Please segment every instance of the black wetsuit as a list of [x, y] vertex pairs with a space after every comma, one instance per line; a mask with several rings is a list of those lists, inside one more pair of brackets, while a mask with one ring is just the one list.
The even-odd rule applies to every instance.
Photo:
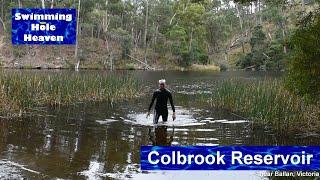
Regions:
[[165, 89], [157, 89], [153, 94], [152, 100], [148, 109], [150, 113], [150, 111], [155, 100], [155, 99], [157, 100], [156, 102], [154, 114], [154, 123], [158, 123], [159, 117], [162, 116], [163, 121], [167, 121], [168, 117], [168, 112], [167, 103], [168, 99], [169, 99], [173, 112], [175, 112], [175, 108], [173, 103], [172, 96], [171, 92], [164, 88]]

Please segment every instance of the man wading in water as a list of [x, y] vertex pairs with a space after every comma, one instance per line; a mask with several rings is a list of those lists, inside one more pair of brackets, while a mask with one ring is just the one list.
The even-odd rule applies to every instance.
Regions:
[[150, 111], [155, 100], [156, 98], [156, 103], [154, 112], [154, 116], [153, 120], [154, 124], [157, 124], [160, 116], [162, 116], [162, 120], [165, 122], [167, 121], [168, 117], [168, 112], [167, 103], [168, 99], [169, 99], [173, 112], [173, 117], [172, 115], [173, 121], [176, 119], [175, 110], [175, 108], [173, 103], [172, 96], [171, 92], [166, 89], [165, 86], [165, 79], [161, 79], [160, 81], [159, 79], [159, 89], [156, 90], [153, 94], [153, 96], [148, 110], [147, 117], [150, 115]]

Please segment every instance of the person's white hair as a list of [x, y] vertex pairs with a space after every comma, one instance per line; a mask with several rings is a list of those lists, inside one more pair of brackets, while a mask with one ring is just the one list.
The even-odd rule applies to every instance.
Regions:
[[160, 79], [159, 82], [159, 84], [165, 84], [166, 82], [166, 80], [164, 79]]

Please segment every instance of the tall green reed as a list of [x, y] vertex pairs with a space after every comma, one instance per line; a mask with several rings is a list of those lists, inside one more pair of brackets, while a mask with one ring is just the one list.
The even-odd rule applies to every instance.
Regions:
[[213, 92], [209, 102], [216, 107], [228, 109], [234, 112], [237, 112], [245, 115], [252, 120], [255, 125], [269, 126], [278, 131], [287, 133], [301, 131], [319, 131], [320, 119], [320, 108], [319, 104], [311, 104], [304, 101], [301, 97], [291, 94], [284, 88], [282, 80], [273, 79], [257, 80], [237, 80], [226, 80], [217, 84]]
[[131, 98], [137, 95], [139, 90], [138, 81], [132, 77], [126, 76], [119, 76], [112, 74], [107, 75], [91, 74], [87, 73], [83, 74], [75, 73], [67, 74], [27, 74], [27, 75], [16, 73], [12, 73], [4, 74], [6, 73], [0, 75], [0, 98], [2, 99], [2, 103], [0, 103], [0, 112], [5, 113], [8, 111], [24, 111], [29, 108], [44, 105], [53, 105], [70, 104], [83, 101], [113, 101], [127, 98]]

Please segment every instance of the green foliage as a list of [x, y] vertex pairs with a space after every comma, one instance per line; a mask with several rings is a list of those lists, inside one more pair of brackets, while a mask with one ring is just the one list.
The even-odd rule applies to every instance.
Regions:
[[201, 45], [202, 45], [200, 41], [200, 44], [198, 39], [194, 39], [191, 43], [190, 50], [187, 40], [189, 40], [186, 31], [183, 27], [179, 26], [175, 26], [169, 32], [168, 36], [171, 40], [171, 50], [173, 54], [173, 55], [178, 56], [178, 64], [184, 67], [189, 66], [193, 63], [197, 63], [206, 64], [208, 60], [208, 56], [207, 53]]
[[320, 15], [319, 11], [314, 14], [311, 13], [302, 20], [298, 29], [294, 33], [291, 38], [289, 42], [290, 45], [293, 50], [292, 56], [289, 61], [289, 69], [287, 81], [287, 85], [290, 90], [300, 95], [305, 97], [306, 99], [314, 101], [319, 100], [320, 92], [320, 40]]
[[170, 41], [170, 47], [172, 54], [176, 56], [178, 64], [182, 66], [189, 66], [194, 63], [206, 64], [208, 60], [208, 52], [206, 52], [206, 38], [207, 30], [204, 24], [205, 7], [203, 6], [208, 2], [202, 1], [197, 1], [189, 3], [188, 1], [179, 1], [176, 6], [177, 18], [176, 22], [179, 22], [179, 25], [175, 25], [170, 28], [167, 34], [167, 36]]
[[184, 51], [182, 52], [181, 53], [181, 57], [178, 58], [178, 64], [181, 66], [186, 67], [191, 65], [192, 64], [191, 62], [192, 60], [189, 52], [188, 51]]
[[[207, 40], [213, 49], [217, 51], [223, 44], [231, 34], [231, 29], [229, 24], [227, 23], [228, 21], [227, 17], [222, 14], [220, 15], [213, 14], [207, 13], [209, 14], [204, 17], [206, 18], [204, 24], [205, 22], [206, 34]], [[232, 18], [236, 18], [236, 16], [232, 17], [228, 17], [232, 22]], [[228, 12], [229, 11], [225, 12], [228, 13]]]
[[219, 64], [220, 71], [227, 71], [228, 67], [224, 64]]
[[271, 4], [270, 4], [269, 8], [264, 9], [263, 11], [263, 15], [266, 20], [271, 23], [275, 23], [277, 26], [281, 25], [282, 22], [286, 20], [286, 17], [281, 16], [280, 13], [280, 8], [282, 8], [277, 5]]
[[182, 27], [178, 25], [172, 27], [170, 31], [168, 33], [168, 37], [171, 41], [171, 50], [174, 55], [180, 55], [183, 53], [181, 52], [187, 51], [187, 35], [186, 30]]
[[208, 57], [207, 53], [204, 48], [199, 46], [197, 43], [193, 43], [191, 47], [191, 51], [190, 49], [189, 54], [191, 61], [199, 64], [203, 64], [204, 65], [208, 63]]
[[266, 54], [269, 58], [266, 59], [266, 62], [267, 70], [284, 70], [286, 66], [286, 57], [284, 53], [283, 52], [283, 44], [278, 42], [279, 41], [272, 41], [270, 45], [266, 51]]
[[252, 36], [250, 40], [251, 50], [254, 51], [262, 51], [265, 47], [265, 41], [266, 37], [264, 32], [262, 31], [262, 27], [263, 26], [259, 25], [255, 27], [253, 31]]
[[173, 27], [170, 30], [167, 35], [168, 37], [171, 41], [171, 50], [172, 54], [178, 57], [178, 64], [183, 66], [187, 66], [190, 65], [191, 59], [190, 59], [188, 50], [187, 45], [187, 35], [186, 30], [182, 27], [177, 25]]
[[[135, 1], [105, 0], [82, 0], [81, 2], [79, 38], [83, 40], [89, 37], [96, 40], [110, 45], [106, 51], [100, 53], [111, 53], [117, 58], [127, 58], [126, 54], [130, 54], [133, 48], [136, 55], [141, 56], [144, 49], [144, 33], [146, 33], [147, 52], [153, 52], [152, 56], [148, 53], [146, 58], [149, 63], [157, 63], [157, 58], [169, 57], [176, 65], [187, 66], [194, 64], [207, 64], [209, 57], [214, 61], [225, 64], [234, 64], [234, 60], [238, 57], [240, 47], [244, 42], [244, 52], [250, 43], [251, 51], [240, 58], [238, 65], [242, 68], [250, 66], [262, 67], [266, 66], [268, 70], [281, 70], [285, 69], [287, 58], [283, 51], [286, 39], [295, 26], [296, 18], [302, 14], [297, 13], [300, 2], [294, 6], [290, 5], [284, 0], [266, 0], [262, 1], [244, 0], [235, 0], [236, 6], [232, 5], [232, 1], [208, 0], [181, 0], [177, 1], [167, 0], [148, 0], [148, 14], [146, 14], [146, 0]], [[41, 9], [41, 1], [22, 1], [1, 1], [1, 7], [6, 7], [0, 11], [7, 30], [5, 39], [6, 43], [10, 40], [11, 8], [16, 8], [20, 5], [24, 8], [32, 7]], [[70, 0], [58, 0], [56, 1], [44, 1], [47, 8], [54, 2], [54, 8], [78, 8], [78, 1]], [[27, 49], [12, 49], [13, 58], [22, 58], [28, 55]], [[79, 43], [79, 46], [87, 57], [93, 57], [87, 53], [97, 53], [93, 50], [88, 52], [84, 50], [100, 47], [82, 47], [91, 45]], [[306, 9], [312, 11], [316, 6], [314, 2], [306, 1]], [[267, 41], [262, 29], [269, 33]], [[105, 45], [99, 44], [103, 49]], [[290, 48], [285, 49], [290, 53]], [[227, 58], [222, 58], [225, 53]], [[263, 26], [255, 26], [259, 23]], [[242, 22], [242, 28], [239, 27]]]
[[241, 67], [239, 68], [244, 68], [252, 66], [253, 62], [252, 61], [252, 53], [249, 53], [245, 55], [241, 55], [239, 58], [239, 61], [237, 62], [237, 66]]
[[251, 39], [250, 38], [251, 52], [239, 59], [238, 66], [240, 66], [242, 68], [253, 66], [257, 68], [260, 68], [260, 66], [265, 64], [266, 56], [264, 51], [266, 47], [266, 42], [265, 44], [266, 37], [263, 31], [262, 32], [262, 27], [263, 26], [259, 25], [254, 28]]
[[121, 29], [123, 28], [117, 28], [119, 29], [114, 29], [112, 32], [120, 42], [121, 44], [122, 52], [121, 50], [122, 59], [127, 59], [131, 52], [132, 47], [132, 43], [130, 42], [132, 42], [130, 34], [125, 30]]
[[128, 63], [127, 65], [126, 63], [126, 68], [129, 70], [135, 70], [136, 68], [135, 69], [135, 64], [133, 63]]

